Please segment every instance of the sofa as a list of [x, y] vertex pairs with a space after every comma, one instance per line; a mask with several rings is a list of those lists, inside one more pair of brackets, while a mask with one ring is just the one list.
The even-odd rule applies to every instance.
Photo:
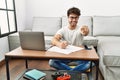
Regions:
[[[120, 30], [119, 32], [120, 26], [120, 16], [80, 16], [80, 18], [78, 24], [78, 25], [83, 26], [81, 25], [86, 25], [88, 26], [90, 31], [89, 35], [84, 37], [83, 45], [93, 45], [95, 47], [100, 59], [99, 62], [99, 68], [105, 80], [119, 80], [120, 78], [119, 73], [120, 75], [120, 53], [119, 55], [120, 49], [119, 50], [120, 44]], [[45, 42], [48, 44], [50, 44], [50, 41], [55, 33], [56, 33], [56, 31], [62, 27], [66, 26], [68, 24], [66, 15], [61, 17], [33, 17], [33, 20], [31, 28], [29, 30], [27, 29], [23, 30], [26, 31], [43, 31], [45, 35]], [[10, 49], [11, 50], [12, 50], [20, 46], [19, 36], [18, 33], [16, 33], [8, 36], [9, 43]]]
[[[28, 29], [23, 30], [26, 31], [38, 31], [36, 32], [40, 31], [44, 32], [45, 38], [45, 42], [48, 44], [50, 44], [50, 40], [54, 37], [53, 36], [57, 31], [58, 30], [63, 27], [67, 25], [68, 21], [67, 23], [67, 17], [65, 16], [61, 16], [63, 17], [33, 17], [32, 24], [32, 26]], [[79, 25], [81, 26], [85, 24], [89, 27], [90, 31], [89, 36], [84, 37], [84, 39], [83, 44], [86, 45], [93, 45], [95, 47], [97, 46], [98, 40], [94, 37], [92, 35], [92, 17], [90, 16], [81, 16], [81, 18], [79, 20], [78, 26]], [[10, 47], [9, 46], [10, 51], [18, 47], [19, 45], [20, 47], [19, 34], [17, 33], [15, 33], [8, 36], [9, 41], [9, 45]]]
[[96, 16], [94, 17], [93, 18], [93, 36], [95, 36], [99, 41], [97, 47], [97, 52], [99, 55], [100, 61], [99, 66], [100, 70], [103, 75], [105, 80], [120, 80], [120, 75], [119, 77], [120, 71], [120, 29], [119, 31], [120, 27], [120, 16]]

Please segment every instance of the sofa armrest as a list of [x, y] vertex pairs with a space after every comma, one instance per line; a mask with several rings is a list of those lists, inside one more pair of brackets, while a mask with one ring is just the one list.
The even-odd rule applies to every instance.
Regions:
[[83, 45], [94, 45], [92, 46], [96, 47], [98, 43], [98, 39], [96, 37], [90, 36], [85, 36], [83, 41]]
[[10, 51], [20, 46], [19, 34], [17, 33], [13, 33], [15, 34], [11, 34], [8, 36], [9, 48]]

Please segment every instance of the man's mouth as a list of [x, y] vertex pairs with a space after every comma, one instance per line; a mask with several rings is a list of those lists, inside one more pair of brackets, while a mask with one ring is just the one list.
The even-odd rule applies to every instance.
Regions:
[[76, 22], [71, 22], [71, 24], [76, 24]]

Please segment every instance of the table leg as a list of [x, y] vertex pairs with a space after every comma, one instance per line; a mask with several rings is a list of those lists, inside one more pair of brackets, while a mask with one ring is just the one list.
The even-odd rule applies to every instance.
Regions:
[[99, 59], [98, 61], [94, 61], [94, 62], [96, 66], [96, 80], [98, 80], [98, 78], [99, 74], [98, 76], [99, 68]]
[[28, 69], [28, 60], [26, 58], [25, 61], [26, 69]]
[[92, 61], [90, 61], [90, 70], [92, 73]]
[[89, 78], [88, 76], [88, 80], [93, 80], [92, 71], [92, 63], [94, 62], [90, 61], [90, 72], [88, 74]]
[[10, 76], [9, 69], [9, 58], [5, 56], [6, 68], [6, 70], [7, 80], [10, 80]]
[[95, 62], [97, 63], [96, 70], [96, 80], [98, 80], [98, 76], [99, 66], [99, 61]]

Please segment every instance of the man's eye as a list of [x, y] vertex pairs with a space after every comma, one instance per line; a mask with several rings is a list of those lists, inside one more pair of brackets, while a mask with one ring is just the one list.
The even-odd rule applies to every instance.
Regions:
[[79, 17], [69, 17], [72, 19], [77, 19]]

